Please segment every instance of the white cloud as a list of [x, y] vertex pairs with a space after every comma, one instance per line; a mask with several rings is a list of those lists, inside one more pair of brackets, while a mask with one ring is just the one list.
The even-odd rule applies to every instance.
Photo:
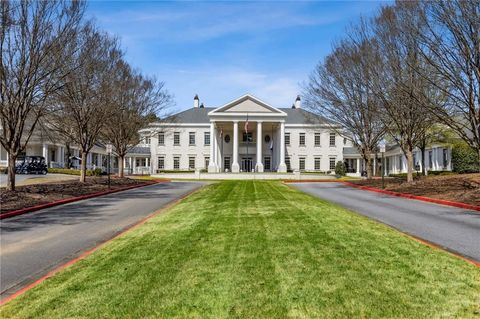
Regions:
[[96, 15], [96, 19], [103, 25], [108, 25], [110, 30], [114, 33], [120, 34], [124, 37], [141, 40], [150, 39], [167, 42], [195, 42], [208, 40], [236, 33], [255, 33], [289, 28], [298, 26], [319, 25], [332, 23], [342, 18], [342, 14], [318, 14], [313, 15], [307, 10], [303, 10], [305, 6], [298, 3], [293, 4], [289, 3], [206, 3], [185, 3], [181, 6], [174, 7], [155, 2], [133, 9], [129, 9], [112, 13], [104, 13]]
[[301, 81], [301, 76], [286, 77], [278, 74], [267, 74], [256, 71], [227, 67], [216, 67], [218, 68], [191, 70], [187, 71], [183, 70], [173, 70], [169, 72], [161, 74], [161, 78], [167, 78], [167, 87], [174, 88], [171, 93], [174, 93], [177, 104], [176, 108], [179, 110], [191, 107], [194, 95], [199, 94], [201, 101], [208, 107], [218, 107], [244, 94], [249, 93], [260, 98], [266, 102], [278, 107], [290, 107], [300, 90], [297, 83]]

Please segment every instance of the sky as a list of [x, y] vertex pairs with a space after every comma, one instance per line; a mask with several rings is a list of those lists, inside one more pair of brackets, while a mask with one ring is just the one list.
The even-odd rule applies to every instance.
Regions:
[[332, 43], [344, 36], [348, 27], [362, 16], [372, 16], [383, 3], [378, 1], [355, 1], [275, 2], [271, 1], [255, 2], [197, 2], [123, 1], [89, 1], [86, 17], [94, 19], [102, 29], [119, 38], [126, 53], [126, 59], [133, 67], [164, 82], [174, 101], [173, 110], [178, 111], [193, 107], [193, 97], [197, 94], [205, 107], [219, 107], [245, 94], [249, 93], [276, 107], [290, 107], [314, 68], [331, 51]]

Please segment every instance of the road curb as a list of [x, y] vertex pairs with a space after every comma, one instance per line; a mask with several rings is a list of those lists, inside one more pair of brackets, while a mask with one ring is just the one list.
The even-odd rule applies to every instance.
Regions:
[[148, 181], [141, 184], [133, 185], [122, 188], [104, 191], [83, 195], [69, 198], [47, 203], [28, 207], [4, 213], [0, 215], [0, 220], [32, 212], [47, 208], [78, 201], [110, 194], [127, 190], [153, 185], [162, 182], [171, 182], [168, 180], [156, 180], [152, 181]]
[[480, 206], [458, 202], [433, 198], [415, 195], [402, 193], [380, 189], [373, 187], [368, 186], [364, 186], [349, 182], [345, 181], [338, 181], [338, 182], [348, 186], [368, 191], [380, 193], [398, 197], [417, 200], [427, 202], [439, 204], [449, 206], [477, 211], [480, 211]]
[[[75, 258], [59, 266], [42, 277], [22, 288], [11, 295], [0, 301], [0, 306], [2, 306], [40, 284], [47, 279], [55, 275], [65, 269], [84, 259], [96, 251], [128, 232], [133, 230], [142, 225], [150, 219], [160, 214], [176, 205], [192, 194], [201, 190], [208, 185], [203, 185], [196, 189], [190, 191], [178, 198], [168, 203], [163, 207], [154, 211], [145, 217], [139, 220], [133, 224], [125, 228], [111, 238], [104, 241], [92, 248], [82, 253]], [[145, 186], [153, 185], [163, 181], [156, 181]]]
[[302, 179], [298, 180], [282, 180], [282, 182], [287, 184], [290, 183], [300, 183], [305, 182], [303, 183], [321, 182], [330, 182], [328, 183], [335, 182], [342, 182], [335, 179]]

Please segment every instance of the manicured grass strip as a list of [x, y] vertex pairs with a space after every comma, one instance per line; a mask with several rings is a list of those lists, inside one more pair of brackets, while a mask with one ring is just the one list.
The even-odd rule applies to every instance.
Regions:
[[254, 181], [226, 181], [208, 186], [161, 215], [113, 242], [84, 260], [5, 305], [0, 311], [1, 318], [275, 318], [473, 318], [480, 316], [480, 269], [448, 254], [420, 244], [383, 225], [357, 215], [330, 203], [313, 198], [278, 182]]

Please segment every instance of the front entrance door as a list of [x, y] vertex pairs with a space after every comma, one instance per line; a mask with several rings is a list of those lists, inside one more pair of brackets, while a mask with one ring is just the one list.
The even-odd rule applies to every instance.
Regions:
[[253, 168], [253, 164], [252, 157], [243, 157], [241, 161], [241, 168], [243, 172], [251, 172]]

